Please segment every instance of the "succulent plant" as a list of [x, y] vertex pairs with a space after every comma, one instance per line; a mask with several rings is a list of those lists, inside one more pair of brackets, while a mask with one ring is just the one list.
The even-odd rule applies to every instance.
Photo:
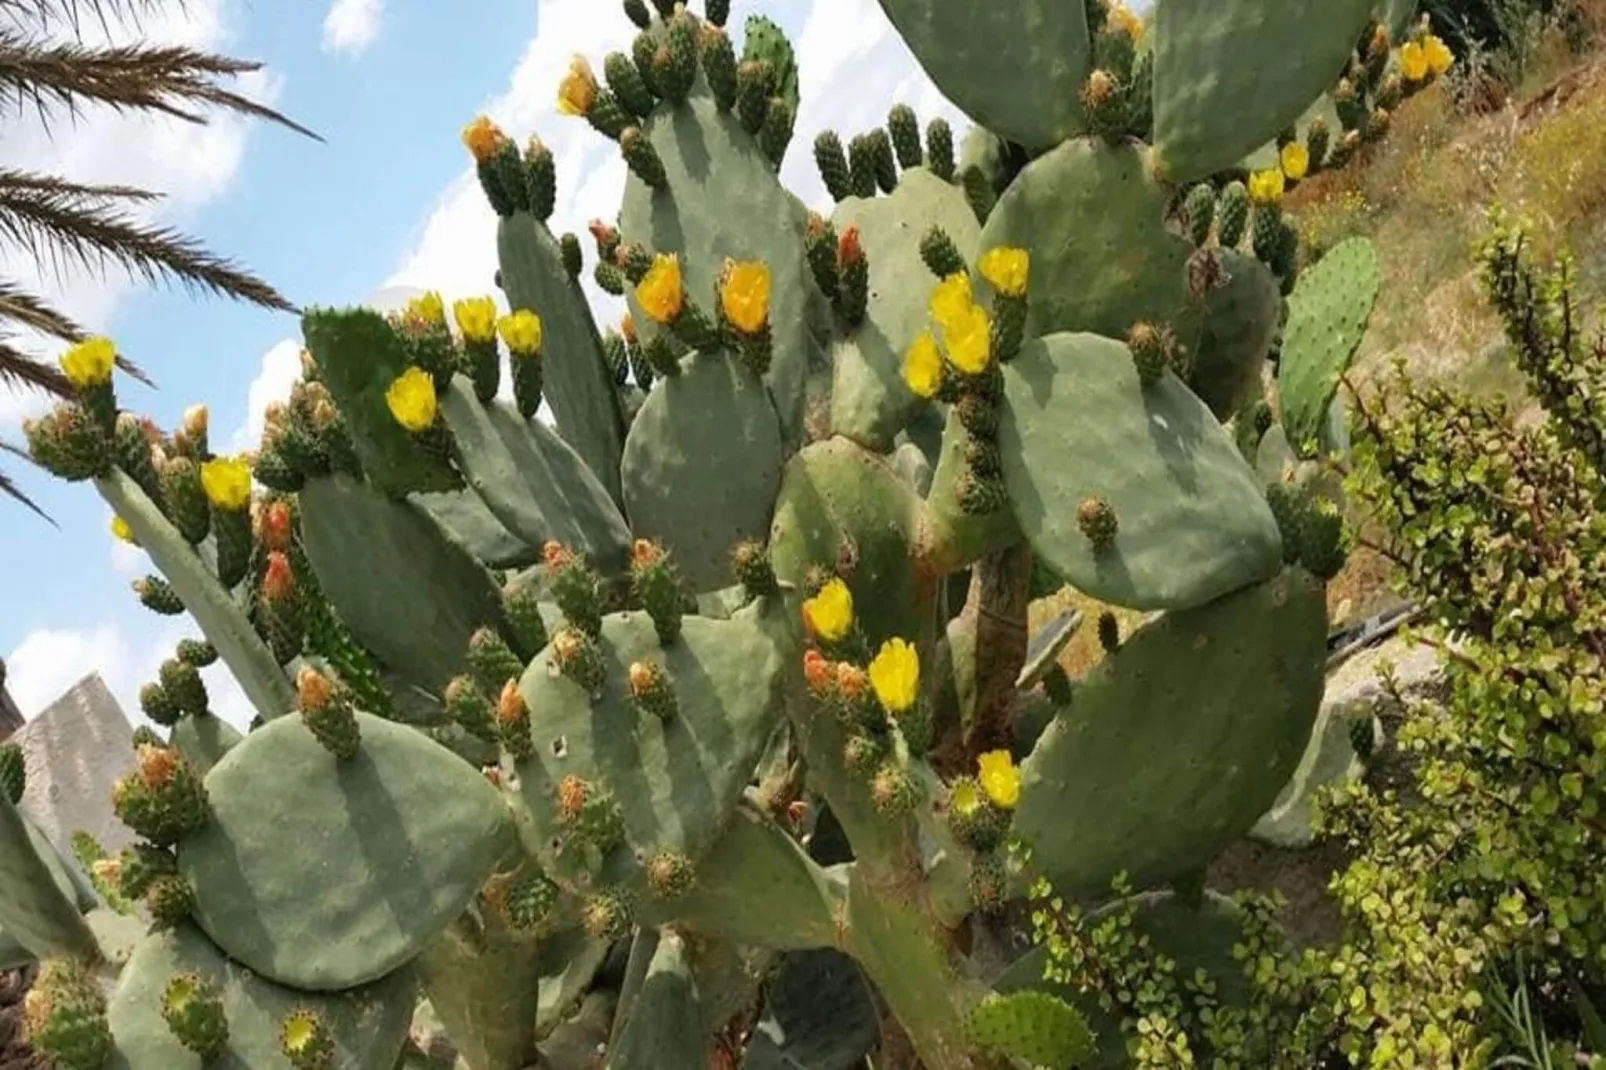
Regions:
[[[463, 134], [494, 210], [505, 304], [423, 297], [389, 318], [365, 309], [306, 311], [304, 374], [248, 459], [212, 455], [203, 430], [166, 433], [117, 409], [108, 374], [79, 382], [82, 398], [27, 429], [35, 458], [65, 479], [90, 480], [162, 573], [135, 586], [154, 612], [189, 612], [206, 638], [182, 645], [141, 699], [166, 736], [144, 741], [114, 800], [143, 841], [114, 867], [159, 925], [118, 952], [115, 930], [5, 793], [0, 806], [0, 940], [69, 969], [36, 1034], [84, 1066], [397, 1066], [421, 991], [470, 1070], [513, 1070], [563, 1051], [563, 1029], [595, 1029], [594, 989], [613, 945], [630, 947], [607, 1048], [610, 1067], [695, 1066], [785, 956], [835, 947], [864, 971], [930, 1070], [1003, 1066], [1006, 1052], [1081, 1052], [1087, 1027], [1049, 995], [1002, 999], [957, 948], [959, 927], [1019, 897], [1030, 874], [1094, 901], [1124, 872], [1138, 889], [1197, 886], [1199, 872], [1273, 803], [1307, 746], [1323, 687], [1324, 583], [1343, 551], [1337, 515], [1269, 483], [1246, 458], [1273, 434], [1261, 374], [1281, 332], [1277, 404], [1291, 442], [1320, 439], [1378, 289], [1369, 247], [1337, 248], [1303, 278], [1278, 197], [1324, 156], [1289, 133], [1329, 87], [1356, 109], [1370, 107], [1371, 0], [1158, 0], [1151, 24], [1102, 3], [883, 0], [883, 7], [934, 82], [978, 124], [957, 162], [951, 128], [893, 106], [886, 130], [813, 144], [835, 210], [813, 214], [777, 178], [798, 109], [798, 64], [780, 28], [755, 16], [738, 53], [717, 11], [629, 0], [635, 47], [607, 57], [602, 81], [578, 58], [559, 87], [560, 108], [616, 142], [631, 171], [617, 221], [592, 223], [598, 281], [629, 305], [618, 331], [601, 329], [580, 290], [581, 244], [549, 228], [556, 180], [552, 152], [478, 119]], [[1126, 635], [1100, 621], [1105, 659], [1076, 685], [1027, 659], [1025, 613], [1035, 567], [1111, 607], [1159, 613]], [[216, 657], [233, 673], [260, 716], [243, 737], [213, 715], [197, 670]], [[82, 995], [86, 976], [106, 982], [109, 1004]]]

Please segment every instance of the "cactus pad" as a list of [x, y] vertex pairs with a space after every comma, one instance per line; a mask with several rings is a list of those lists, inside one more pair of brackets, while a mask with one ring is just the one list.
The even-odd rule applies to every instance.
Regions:
[[307, 347], [318, 364], [320, 376], [343, 415], [364, 473], [374, 484], [389, 493], [450, 490], [461, 482], [446, 460], [423, 451], [390, 412], [385, 396], [390, 384], [410, 366], [406, 344], [380, 314], [368, 309], [342, 310], [310, 310], [301, 319]]
[[511, 827], [499, 793], [472, 767], [413, 729], [358, 713], [362, 743], [355, 759], [337, 764], [297, 718], [281, 718], [252, 733], [206, 776], [213, 820], [179, 845], [180, 871], [196, 892], [195, 920], [229, 956], [269, 979], [318, 992], [365, 984], [411, 960], [461, 912], [511, 842]]
[[1329, 404], [1362, 339], [1381, 284], [1377, 255], [1369, 239], [1353, 238], [1333, 247], [1317, 264], [1303, 272], [1290, 300], [1278, 376], [1278, 394], [1282, 419], [1292, 445], [1299, 450], [1304, 443], [1322, 436]]
[[[782, 405], [779, 414], [783, 442], [795, 443], [802, 435], [804, 387], [813, 346], [807, 313], [814, 286], [805, 263], [803, 229], [806, 221], [761, 150], [732, 115], [719, 113], [705, 85], [700, 82], [685, 104], [656, 112], [644, 127], [667, 172], [667, 188], [655, 191], [632, 174], [627, 180], [619, 227], [626, 241], [639, 242], [656, 253], [681, 253], [684, 283], [689, 298], [705, 309], [713, 309], [717, 279], [727, 258], [762, 261], [770, 268], [774, 357], [766, 378]], [[636, 308], [635, 321], [645, 343], [658, 328]]]
[[1277, 278], [1258, 261], [1232, 250], [1222, 250], [1220, 264], [1226, 282], [1207, 295], [1205, 321], [1198, 346], [1193, 352], [1188, 384], [1223, 423], [1256, 395], [1267, 353], [1276, 336], [1282, 312], [1282, 299]]
[[978, 1046], [1022, 1060], [1035, 1067], [1077, 1067], [1091, 1058], [1095, 1051], [1094, 1038], [1084, 1017], [1064, 1000], [1048, 993], [1028, 990], [1008, 995], [991, 995], [974, 1007], [966, 1018], [966, 1033]]
[[[79, 914], [76, 885], [49, 841], [35, 831], [7, 796], [0, 795], [0, 890], [0, 929], [36, 957], [60, 953], [95, 955], [95, 938]], [[0, 944], [6, 943], [6, 935], [0, 935]]]
[[[644, 887], [643, 860], [660, 851], [678, 852], [695, 862], [714, 845], [780, 717], [784, 654], [758, 625], [757, 616], [778, 611], [780, 606], [762, 599], [725, 622], [686, 616], [679, 639], [663, 648], [651, 620], [644, 612], [605, 616], [598, 645], [604, 679], [595, 697], [556, 670], [552, 646], [530, 663], [519, 689], [535, 717], [533, 756], [518, 766], [519, 790], [530, 810], [535, 842], [526, 842], [551, 874], [571, 873], [586, 861], [582, 835], [567, 828], [560, 812], [560, 786], [573, 777], [590, 791], [609, 792], [619, 807], [625, 842], [603, 856], [600, 884]], [[660, 665], [679, 699], [679, 715], [667, 723], [642, 712], [630, 698], [629, 667], [640, 660]]]
[[215, 715], [196, 716], [188, 715], [180, 718], [171, 729], [170, 742], [201, 777], [244, 737], [228, 723]]
[[527, 545], [539, 547], [551, 539], [587, 556], [594, 566], [608, 575], [625, 569], [631, 535], [609, 491], [572, 447], [542, 422], [523, 419], [513, 407], [499, 401], [481, 405], [467, 380], [459, 375], [442, 395], [442, 411], [453, 432], [460, 464], [469, 483], [501, 523]]
[[739, 806], [724, 834], [698, 867], [716, 878], [698, 883], [686, 897], [664, 905], [665, 916], [698, 932], [757, 946], [777, 946], [782, 943], [802, 949], [831, 944], [835, 934], [834, 904], [821, 872], [792, 838], [752, 806]]
[[[1030, 342], [1004, 370], [1006, 402], [999, 431], [1004, 476], [1020, 527], [1044, 563], [1080, 590], [1106, 603], [1136, 609], [1182, 609], [1200, 605], [1275, 574], [1281, 563], [1281, 539], [1257, 478], [1209, 410], [1168, 371], [1153, 387], [1142, 387], [1132, 358], [1123, 343], [1095, 336], [1060, 334]], [[1101, 497], [1112, 507], [1119, 529], [1108, 549], [1097, 551], [1077, 523], [1080, 504]]]
[[529, 309], [541, 317], [544, 339], [541, 357], [545, 397], [560, 432], [616, 500], [619, 492], [617, 472], [624, 436], [623, 415], [603, 352], [602, 342], [580, 287], [565, 268], [559, 244], [543, 223], [522, 212], [500, 220], [497, 237], [501, 283], [512, 310]]
[[[1079, 139], [1061, 145], [1027, 165], [1000, 199], [981, 234], [980, 249], [1011, 245], [1032, 250], [1027, 337], [1065, 331], [1084, 331], [1120, 338], [1137, 322], [1170, 323], [1187, 308], [1185, 265], [1193, 251], [1191, 243], [1166, 228], [1164, 218], [1170, 194], [1150, 176], [1144, 153], [1134, 145], [1110, 146], [1098, 139]], [[1188, 324], [1172, 323], [1179, 337], [1190, 338], [1194, 329]], [[1013, 9], [999, 7], [1000, 16], [1015, 17]]]
[[1155, 152], [1158, 169], [1171, 182], [1188, 183], [1229, 167], [1300, 118], [1309, 106], [1339, 78], [1372, 11], [1374, 0], [1167, 0], [1156, 5], [1154, 28], [1154, 80]]
[[1021, 3], [999, 4], [983, 0], [881, 0], [881, 7], [936, 86], [975, 122], [1030, 148], [1045, 148], [1080, 132], [1085, 126], [1079, 96], [1092, 59], [1085, 4], [1060, 0], [1025, 0]]
[[1055, 719], [1022, 766], [1022, 790], [1013, 828], [1058, 890], [1069, 896], [1105, 892], [1116, 873], [1123, 871], [1141, 888], [1199, 869], [1250, 828], [1272, 803], [1300, 760], [1321, 702], [1325, 668], [1325, 605], [1322, 585], [1298, 568], [1277, 577], [1194, 610], [1169, 614], [1139, 630], [1083, 680], [1072, 706]]
[[490, 511], [481, 498], [471, 490], [461, 490], [415, 494], [410, 497], [477, 558], [489, 568], [518, 568], [534, 564], [539, 556], [538, 549], [523, 542], [505, 528]]
[[770, 539], [775, 572], [781, 579], [801, 585], [811, 568], [835, 569], [855, 597], [855, 615], [873, 650], [890, 638], [901, 637], [913, 643], [922, 632], [935, 594], [917, 568], [912, 549], [920, 506], [912, 491], [880, 457], [839, 436], [807, 447], [789, 463], [776, 507]]
[[417, 506], [386, 497], [371, 486], [337, 475], [310, 481], [301, 492], [303, 544], [319, 584], [353, 635], [387, 666], [425, 690], [438, 695], [451, 678], [466, 670], [469, 637], [486, 624], [504, 631], [501, 593], [488, 571]]
[[935, 224], [952, 239], [967, 266], [977, 258], [980, 227], [958, 188], [921, 169], [904, 172], [892, 196], [867, 199], [852, 197], [838, 205], [832, 221], [838, 235], [858, 226], [870, 273], [867, 316], [860, 328], [835, 347], [831, 421], [833, 431], [880, 452], [889, 449], [895, 436], [926, 403], [910, 391], [901, 374], [905, 350], [927, 326], [929, 297], [936, 280], [921, 258], [920, 245], [924, 233]]
[[614, 1070], [654, 1070], [667, 1066], [701, 1067], [709, 1063], [709, 1041], [703, 1032], [697, 986], [685, 939], [673, 930], [661, 933], [637, 995], [627, 1006], [629, 1011], [621, 1015], [617, 1042], [610, 1048], [608, 1066]]
[[702, 594], [731, 584], [731, 551], [743, 540], [764, 537], [784, 464], [780, 426], [764, 385], [730, 355], [697, 354], [682, 363], [683, 372], [656, 385], [634, 421], [626, 445], [622, 472], [626, 505], [636, 536], [661, 540], [691, 590]]
[[[391, 1070], [406, 1039], [414, 1004], [412, 976], [405, 970], [388, 975], [370, 986], [325, 996], [279, 987], [226, 958], [206, 937], [188, 925], [151, 935], [142, 940], [124, 970], [107, 1012], [118, 1047], [106, 1070], [202, 1070], [290, 1070], [279, 1043], [282, 1018], [301, 1008], [315, 1011], [334, 1043], [334, 1056], [329, 1066], [343, 1070]], [[228, 1024], [228, 1042], [214, 1058], [205, 1062], [178, 1041], [162, 1017], [162, 994], [171, 977], [190, 972], [214, 987], [221, 999]]]

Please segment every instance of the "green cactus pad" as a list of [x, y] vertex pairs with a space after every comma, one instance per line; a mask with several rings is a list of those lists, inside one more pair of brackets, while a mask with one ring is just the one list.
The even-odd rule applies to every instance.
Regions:
[[831, 420], [832, 430], [881, 453], [890, 449], [895, 437], [927, 403], [909, 390], [902, 377], [903, 356], [912, 341], [927, 328], [929, 298], [937, 281], [921, 259], [920, 243], [928, 228], [939, 225], [954, 242], [967, 265], [976, 260], [980, 228], [960, 189], [921, 168], [905, 172], [891, 197], [849, 198], [838, 205], [832, 221], [837, 234], [857, 226], [870, 270], [868, 311], [862, 327], [835, 345]]
[[495, 517], [479, 496], [470, 490], [415, 494], [410, 497], [487, 567], [501, 569], [526, 567], [539, 559], [539, 548], [529, 546], [506, 529]]
[[96, 481], [97, 489], [116, 514], [127, 523], [140, 547], [145, 550], [215, 648], [259, 714], [268, 719], [280, 716], [294, 708], [294, 691], [279, 663], [227, 591], [201, 558], [132, 478], [117, 469]]
[[[141, 941], [124, 970], [107, 1012], [118, 1047], [106, 1070], [224, 1070], [292, 1070], [279, 1045], [282, 1018], [303, 1007], [317, 1013], [335, 1046], [330, 1070], [391, 1070], [406, 1040], [414, 1004], [414, 978], [403, 969], [369, 986], [323, 996], [281, 987], [228, 960], [206, 937], [187, 924], [173, 930], [152, 934]], [[162, 1017], [162, 992], [172, 976], [192, 972], [217, 989], [228, 1024], [228, 1042], [214, 1058], [206, 1062], [181, 1044]]]
[[574, 449], [543, 423], [522, 418], [512, 406], [495, 400], [489, 406], [478, 402], [467, 379], [458, 375], [441, 397], [442, 412], [453, 431], [460, 465], [470, 485], [504, 526], [529, 546], [540, 547], [550, 539], [583, 554], [605, 575], [622, 571], [627, 563], [631, 535], [609, 492]]
[[786, 1070], [858, 1067], [877, 1042], [879, 1031], [877, 1013], [859, 969], [852, 959], [829, 947], [788, 953], [769, 981], [765, 994], [763, 1018], [754, 1026], [742, 1064], [743, 1070]]
[[539, 976], [539, 994], [535, 1025], [537, 1040], [542, 1039], [569, 1016], [572, 1010], [592, 986], [593, 980], [608, 958], [612, 945], [611, 941], [592, 938], [580, 928], [572, 928], [556, 934], [541, 945], [537, 964]]
[[1376, 252], [1368, 238], [1352, 238], [1333, 247], [1318, 263], [1303, 272], [1290, 301], [1278, 375], [1278, 394], [1282, 420], [1294, 447], [1322, 436], [1328, 407], [1363, 337], [1382, 282]]
[[1085, 123], [1079, 99], [1090, 66], [1091, 52], [1085, 4], [1063, 0], [1027, 0], [1014, 4], [998, 4], [983, 0], [881, 0], [881, 7], [937, 87], [974, 121], [1001, 135], [1035, 150], [1048, 147], [1084, 130]]
[[535, 311], [543, 325], [542, 365], [545, 397], [560, 433], [617, 501], [619, 493], [617, 473], [624, 437], [623, 415], [597, 330], [581, 288], [565, 269], [559, 244], [544, 224], [522, 211], [499, 221], [497, 242], [503, 288], [512, 309]]
[[1096, 1050], [1093, 1035], [1084, 1016], [1061, 998], [1044, 992], [1028, 990], [1008, 995], [991, 995], [974, 1007], [965, 1019], [968, 1037], [981, 1047], [1022, 1060], [1035, 1067], [1079, 1067], [1092, 1058]]
[[835, 936], [834, 902], [822, 872], [791, 837], [752, 806], [739, 806], [725, 832], [698, 868], [712, 879], [701, 881], [683, 898], [664, 904], [661, 911], [666, 920], [721, 939], [780, 949], [805, 949], [832, 944]]
[[[1325, 93], [1306, 109], [1305, 114], [1293, 125], [1300, 143], [1306, 143], [1313, 120], [1319, 118], [1326, 124], [1330, 134], [1343, 132], [1343, 128], [1331, 93]], [[1280, 168], [1280, 148], [1275, 137], [1268, 140], [1239, 163], [1235, 170], [1249, 173]]]
[[[1151, 388], [1142, 388], [1132, 356], [1122, 343], [1092, 335], [1060, 335], [1029, 342], [1004, 370], [1006, 400], [999, 429], [1004, 475], [1020, 527], [1046, 565], [1081, 591], [1104, 602], [1133, 609], [1187, 609], [1273, 576], [1281, 565], [1281, 538], [1256, 476], [1210, 411], [1169, 372]], [[1113, 508], [1119, 531], [1109, 549], [1097, 552], [1078, 524], [1078, 505], [1093, 497], [1103, 497]]]
[[1373, 0], [1166, 0], [1156, 5], [1154, 24], [1154, 75], [1155, 157], [1159, 171], [1173, 183], [1192, 182], [1229, 167], [1298, 120], [1315, 100], [1339, 78], [1373, 9]]
[[484, 566], [418, 507], [383, 495], [371, 486], [338, 474], [309, 482], [301, 493], [303, 545], [322, 589], [354, 636], [384, 664], [425, 690], [438, 695], [451, 678], [466, 670], [469, 637], [480, 627], [491, 624], [505, 633], [500, 589]]
[[1171, 194], [1151, 177], [1144, 153], [1134, 145], [1110, 146], [1098, 139], [1081, 139], [1061, 145], [1028, 165], [1001, 197], [981, 234], [980, 249], [985, 251], [1002, 245], [1031, 250], [1027, 337], [1065, 331], [1086, 331], [1121, 338], [1140, 321], [1172, 324], [1179, 338], [1192, 338], [1199, 313], [1188, 309], [1186, 264], [1193, 251], [1192, 244], [1163, 224]]
[[622, 1020], [616, 1043], [610, 1046], [608, 1065], [611, 1070], [656, 1070], [663, 1067], [703, 1067], [709, 1063], [709, 1039], [703, 1031], [696, 981], [685, 939], [672, 930], [661, 933], [640, 987]]
[[0, 793], [0, 929], [36, 957], [58, 954], [96, 955], [95, 937], [82, 918], [77, 901], [77, 887], [52, 846], [32, 828], [8, 797]]
[[935, 595], [934, 585], [918, 568], [912, 552], [921, 504], [909, 486], [878, 456], [838, 436], [805, 448], [788, 464], [769, 537], [776, 576], [800, 586], [812, 567], [838, 568], [854, 596], [856, 619], [874, 651], [885, 640], [898, 636], [915, 643], [925, 630]]
[[320, 379], [328, 388], [340, 410], [367, 478], [389, 494], [455, 489], [461, 482], [444, 458], [435, 457], [419, 447], [412, 435], [397, 422], [386, 403], [386, 390], [410, 365], [405, 343], [381, 315], [369, 309], [315, 310], [303, 314], [302, 328], [307, 347], [318, 364]]
[[[526, 843], [550, 874], [571, 873], [585, 861], [581, 843], [564, 842], [556, 792], [565, 777], [577, 777], [596, 790], [610, 792], [620, 809], [626, 842], [604, 858], [599, 883], [644, 888], [643, 861], [659, 851], [674, 851], [695, 862], [715, 845], [780, 717], [784, 653], [759, 625], [757, 617], [781, 611], [778, 603], [761, 599], [726, 622], [686, 616], [679, 639], [663, 648], [651, 620], [644, 612], [605, 616], [598, 645], [605, 677], [595, 698], [557, 671], [550, 646], [528, 666], [519, 688], [534, 717], [534, 755], [518, 766], [519, 790], [530, 811], [531, 841]], [[678, 716], [667, 723], [643, 713], [629, 697], [628, 671], [638, 661], [655, 662], [666, 672], [679, 702]]]
[[[762, 260], [771, 270], [773, 361], [766, 378], [778, 403], [782, 440], [790, 444], [799, 441], [803, 431], [805, 387], [813, 345], [807, 313], [814, 286], [804, 258], [804, 216], [795, 210], [793, 197], [781, 185], [768, 159], [732, 115], [720, 113], [701, 80], [684, 105], [658, 111], [644, 126], [669, 178], [666, 189], [654, 191], [633, 174], [627, 179], [619, 226], [626, 241], [640, 242], [656, 253], [680, 253], [688, 297], [710, 312], [715, 306], [717, 279], [726, 258]], [[644, 343], [659, 329], [636, 308], [630, 292], [635, 321]]]
[[1225, 284], [1207, 294], [1205, 322], [1198, 346], [1193, 352], [1188, 385], [1223, 423], [1256, 395], [1268, 351], [1277, 334], [1283, 308], [1278, 279], [1257, 260], [1229, 249], [1221, 252], [1221, 266], [1226, 278]]
[[660, 540], [671, 553], [684, 581], [697, 593], [720, 589], [732, 583], [731, 552], [740, 541], [762, 537], [768, 526], [784, 460], [781, 429], [765, 386], [734, 358], [720, 353], [694, 356], [683, 362], [683, 372], [656, 385], [634, 421], [627, 439], [622, 470], [626, 506], [636, 536]]
[[769, 64], [775, 83], [775, 94], [785, 100], [795, 116], [800, 103], [799, 74], [793, 48], [782, 29], [769, 19], [758, 15], [749, 15], [744, 24], [743, 60], [760, 60]]
[[1384, 0], [1383, 6], [1385, 15], [1385, 22], [1389, 29], [1392, 42], [1397, 45], [1403, 41], [1407, 31], [1416, 18], [1419, 6], [1419, 0]]
[[479, 924], [457, 923], [428, 945], [415, 964], [424, 992], [460, 1054], [469, 1067], [523, 1067], [536, 1062], [534, 1022], [539, 999], [540, 972], [547, 957], [535, 937], [514, 932], [493, 911], [485, 910]]
[[1321, 703], [1325, 668], [1326, 617], [1323, 586], [1300, 569], [1291, 569], [1276, 578], [1193, 610], [1168, 614], [1138, 631], [1083, 681], [1070, 708], [1057, 716], [1022, 766], [1022, 792], [1013, 827], [1057, 889], [1069, 896], [1098, 895], [1124, 870], [1138, 888], [1169, 880], [1204, 866], [1264, 815], [1299, 762]]
[[358, 713], [362, 743], [355, 759], [337, 764], [297, 718], [281, 718], [248, 735], [205, 778], [213, 819], [179, 846], [180, 872], [196, 891], [195, 920], [229, 956], [276, 982], [320, 992], [346, 988], [375, 980], [412, 959], [462, 911], [512, 841], [504, 802], [478, 771], [413, 729]]
[[187, 715], [180, 718], [171, 729], [170, 742], [198, 774], [204, 776], [223, 756], [243, 739], [242, 735], [227, 722], [214, 715], [199, 716]]

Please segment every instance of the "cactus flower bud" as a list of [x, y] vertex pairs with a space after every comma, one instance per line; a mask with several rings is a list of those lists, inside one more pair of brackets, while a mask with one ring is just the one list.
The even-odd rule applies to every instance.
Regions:
[[667, 674], [663, 668], [654, 663], [638, 661], [631, 664], [628, 671], [628, 679], [631, 696], [639, 708], [666, 724], [673, 721], [678, 712], [678, 701]]
[[864, 259], [858, 226], [851, 226], [842, 232], [839, 238], [837, 252], [839, 265], [845, 268], [857, 264]]
[[836, 673], [832, 663], [817, 650], [810, 649], [805, 652], [803, 667], [805, 681], [810, 691], [816, 698], [826, 699], [832, 696], [836, 683]]
[[60, 365], [67, 378], [77, 390], [84, 391], [109, 384], [115, 367], [116, 347], [110, 339], [103, 337], [93, 337], [70, 347], [60, 358]]
[[1106, 499], [1091, 496], [1078, 506], [1077, 517], [1078, 526], [1097, 552], [1111, 547], [1118, 532], [1118, 521], [1113, 508]]
[[978, 781], [991, 803], [1004, 810], [1012, 810], [1019, 801], [1021, 782], [1020, 772], [1008, 750], [1000, 750], [982, 754], [978, 759]]
[[773, 594], [778, 591], [778, 585], [767, 546], [754, 540], [747, 540], [737, 545], [733, 552], [734, 573], [750, 598]]
[[289, 502], [281, 499], [268, 502], [259, 514], [258, 539], [266, 550], [283, 552], [289, 549], [293, 534], [293, 515]]
[[261, 587], [262, 597], [269, 602], [285, 602], [295, 594], [296, 583], [293, 571], [286, 553], [279, 551], [273, 551], [268, 554]]
[[660, 851], [648, 860], [645, 869], [646, 884], [653, 895], [660, 899], [676, 899], [688, 893], [696, 883], [695, 870], [690, 860], [685, 856], [676, 852]]
[[228, 513], [241, 513], [249, 506], [252, 488], [250, 467], [243, 461], [237, 458], [215, 458], [202, 464], [200, 476], [202, 485], [208, 500], [215, 510]]
[[138, 546], [137, 541], [127, 523], [120, 515], [114, 515], [109, 528], [116, 539], [130, 545]]
[[498, 732], [502, 742], [515, 761], [527, 761], [533, 752], [529, 712], [516, 680], [509, 679], [504, 685], [498, 697], [495, 714]]
[[1265, 206], [1277, 204], [1282, 198], [1285, 187], [1285, 175], [1280, 167], [1250, 174], [1248, 188], [1251, 201], [1256, 205]]
[[615, 940], [628, 933], [633, 922], [628, 906], [621, 897], [604, 894], [593, 897], [581, 910], [582, 923], [588, 935], [599, 940]]
[[205, 792], [200, 779], [176, 751], [167, 747], [144, 745], [136, 751], [135, 771], [116, 782], [113, 789], [114, 809], [121, 820], [137, 833], [157, 846], [168, 846], [205, 823], [208, 811]]
[[556, 634], [551, 642], [552, 662], [557, 671], [588, 692], [595, 692], [603, 683], [605, 670], [600, 652], [592, 638], [579, 628], [567, 627]]
[[920, 799], [920, 791], [917, 783], [903, 766], [896, 764], [887, 764], [877, 771], [871, 782], [870, 794], [877, 811], [890, 816], [906, 813], [913, 809]]
[[1308, 148], [1296, 140], [1282, 147], [1279, 159], [1282, 172], [1288, 181], [1297, 182], [1304, 178], [1308, 172], [1310, 163], [1310, 156]]
[[558, 804], [560, 817], [567, 822], [578, 820], [584, 810], [591, 793], [590, 785], [578, 776], [572, 774], [564, 777], [560, 782], [558, 788]]
[[214, 987], [192, 972], [173, 977], [164, 989], [161, 1002], [162, 1017], [177, 1040], [199, 1056], [203, 1062], [220, 1052], [227, 1042], [229, 1033], [222, 1000]]
[[953, 783], [947, 803], [946, 816], [950, 830], [961, 843], [978, 852], [991, 851], [1001, 843], [1008, 832], [1009, 818], [1007, 813], [993, 803], [975, 778], [963, 777]]

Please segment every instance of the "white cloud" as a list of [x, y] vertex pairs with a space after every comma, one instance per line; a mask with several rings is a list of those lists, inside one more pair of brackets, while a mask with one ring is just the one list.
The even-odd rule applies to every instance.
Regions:
[[[199, 637], [200, 631], [189, 618], [162, 618], [158, 626], [131, 631], [110, 619], [83, 629], [44, 629], [28, 633], [6, 658], [7, 686], [25, 719], [35, 717], [87, 674], [98, 672], [132, 724], [149, 723], [140, 710], [138, 696], [141, 686], [156, 678], [161, 662], [172, 656], [177, 641], [187, 636]], [[221, 661], [203, 672], [213, 712], [243, 730], [255, 712]]]
[[322, 48], [326, 51], [357, 56], [364, 52], [377, 38], [383, 21], [384, 9], [383, 0], [333, 0], [322, 26]]
[[[180, 224], [225, 192], [240, 168], [251, 123], [240, 117], [215, 115], [205, 126], [157, 116], [124, 114], [89, 105], [75, 118], [59, 113], [48, 129], [27, 108], [7, 125], [5, 141], [0, 141], [0, 166], [62, 174], [76, 181], [140, 186], [165, 194], [161, 201], [133, 212], [141, 219]], [[9, 247], [0, 252], [0, 275], [33, 289], [93, 330], [105, 330], [135, 281], [118, 269], [85, 272], [72, 262], [36, 264], [26, 252]], [[192, 0], [184, 5], [170, 5], [145, 18], [138, 30], [114, 22], [108, 36], [93, 19], [83, 21], [84, 40], [93, 43], [142, 41], [228, 51], [230, 0]], [[46, 406], [37, 393], [0, 388], [0, 434], [15, 428], [22, 418]], [[260, 73], [241, 77], [233, 86], [250, 97], [272, 104], [281, 87], [277, 80]], [[23, 339], [24, 347], [52, 358], [61, 346], [42, 338]]]
[[259, 372], [250, 385], [247, 396], [246, 422], [231, 435], [230, 448], [237, 450], [253, 449], [259, 441], [264, 427], [266, 410], [270, 403], [287, 401], [291, 388], [301, 374], [300, 354], [303, 345], [298, 337], [279, 341], [265, 353], [261, 361]]

